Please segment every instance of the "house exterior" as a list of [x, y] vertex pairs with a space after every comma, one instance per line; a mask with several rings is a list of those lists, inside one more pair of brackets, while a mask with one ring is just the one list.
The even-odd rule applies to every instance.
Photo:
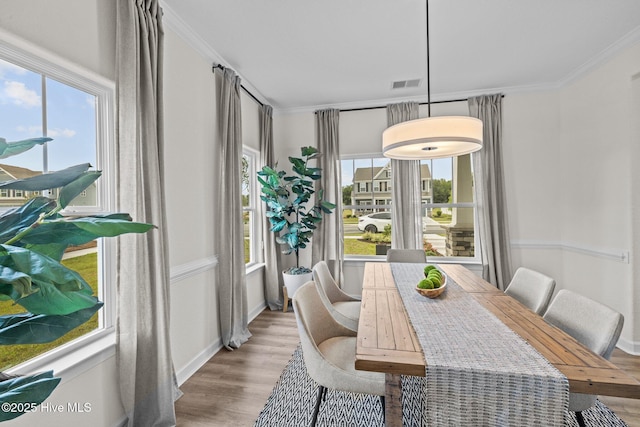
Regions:
[[[390, 161], [384, 166], [379, 166], [358, 168], [354, 171], [353, 184], [351, 196], [351, 205], [359, 207], [351, 209], [354, 215], [361, 215], [380, 210], [380, 208], [371, 207], [371, 205], [390, 205], [392, 198], [391, 194], [392, 182], [392, 174], [391, 163]], [[421, 179], [422, 203], [430, 203], [432, 200], [432, 190], [431, 173], [428, 164], [421, 164]]]
[[[0, 188], [0, 209], [19, 206], [23, 204], [30, 199], [41, 195], [41, 191], [28, 191]], [[43, 174], [41, 171], [34, 171], [27, 168], [4, 164], [0, 164], [0, 183], [20, 179], [25, 179]], [[97, 188], [95, 182], [73, 200], [71, 206], [95, 206], [97, 198]], [[47, 197], [53, 198], [57, 196], [57, 189], [53, 189]]]

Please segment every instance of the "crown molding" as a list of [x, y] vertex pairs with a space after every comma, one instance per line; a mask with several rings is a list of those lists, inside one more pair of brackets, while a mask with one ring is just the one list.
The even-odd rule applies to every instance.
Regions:
[[261, 101], [265, 104], [269, 104], [267, 98], [240, 73], [235, 69], [229, 65], [229, 62], [201, 37], [177, 14], [173, 10], [167, 3], [161, 0], [161, 6], [163, 10], [163, 24], [174, 32], [197, 52], [212, 64], [219, 64], [234, 69], [240, 78], [243, 86]]
[[[493, 93], [512, 94], [520, 93], [552, 91], [560, 89], [572, 83], [612, 58], [622, 50], [640, 41], [640, 25], [604, 50], [581, 65], [558, 81], [531, 85], [487, 88], [470, 91], [439, 94], [432, 94], [432, 102], [444, 101], [452, 99], [460, 99]], [[312, 113], [318, 110], [330, 108], [344, 109], [371, 108], [384, 106], [388, 104], [407, 101], [412, 101], [423, 103], [427, 101], [426, 95], [368, 100], [330, 104], [312, 105], [288, 108], [279, 107], [269, 102], [265, 96], [236, 70], [242, 80], [242, 84], [263, 103], [273, 105], [273, 115]], [[205, 58], [213, 63], [228, 64], [228, 62], [206, 42], [164, 2], [160, 1], [164, 12], [163, 22]]]
[[558, 87], [563, 87], [569, 85], [609, 60], [626, 48], [640, 41], [640, 25], [615, 42], [601, 52], [584, 63], [558, 82]]

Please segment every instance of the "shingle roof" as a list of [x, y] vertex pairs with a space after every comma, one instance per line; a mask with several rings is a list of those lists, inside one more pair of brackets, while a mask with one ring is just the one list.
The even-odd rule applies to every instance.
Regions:
[[24, 179], [42, 174], [42, 171], [34, 171], [27, 168], [3, 164], [0, 164], [0, 168], [14, 179]]

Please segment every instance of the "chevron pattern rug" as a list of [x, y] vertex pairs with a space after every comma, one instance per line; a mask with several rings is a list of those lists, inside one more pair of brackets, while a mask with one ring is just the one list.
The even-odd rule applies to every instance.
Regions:
[[[256, 427], [292, 427], [309, 426], [317, 394], [317, 385], [307, 374], [302, 355], [302, 350], [298, 346], [278, 381], [254, 425]], [[333, 427], [342, 426], [383, 427], [383, 416], [381, 403], [377, 396], [364, 395], [328, 390], [325, 399], [320, 408], [317, 426]], [[417, 377], [404, 377], [403, 382], [403, 426], [422, 427], [422, 421], [420, 405], [424, 398], [421, 394], [424, 389]], [[583, 413], [587, 427], [626, 427], [626, 424], [599, 400], [596, 405]], [[568, 426], [578, 427], [574, 416], [570, 414]]]

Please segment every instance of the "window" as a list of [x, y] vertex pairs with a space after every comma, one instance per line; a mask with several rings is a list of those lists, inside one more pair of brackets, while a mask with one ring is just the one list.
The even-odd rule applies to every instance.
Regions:
[[242, 190], [243, 212], [244, 236], [245, 264], [252, 264], [260, 261], [258, 257], [259, 252], [258, 247], [260, 239], [258, 237], [259, 231], [257, 221], [258, 185], [256, 177], [258, 173], [256, 169], [258, 154], [255, 150], [246, 147], [243, 149], [242, 168]]
[[[34, 137], [47, 136], [54, 140], [15, 156], [0, 160], [0, 181], [26, 178], [84, 163], [89, 163], [104, 173], [88, 190], [84, 198], [78, 197], [64, 210], [68, 214], [78, 213], [85, 214], [109, 212], [115, 199], [109, 190], [113, 188], [109, 159], [113, 156], [112, 134], [114, 89], [113, 83], [44, 52], [35, 52], [33, 47], [15, 46], [0, 40], [0, 137], [13, 141]], [[82, 275], [105, 305], [92, 319], [50, 344], [11, 346], [0, 355], [0, 371], [28, 361], [28, 369], [37, 370], [41, 366], [72, 352], [103, 335], [113, 331], [113, 316], [115, 305], [111, 296], [115, 291], [104, 284], [113, 283], [112, 260], [109, 256], [111, 244], [104, 242], [94, 242], [79, 248], [70, 248], [62, 262]], [[23, 204], [27, 199], [39, 196], [40, 192], [13, 190], [0, 190], [0, 210]], [[3, 300], [0, 304], [0, 315], [24, 311], [21, 306]], [[56, 189], [44, 191], [46, 196], [56, 197]]]
[[[477, 255], [475, 251], [475, 205], [473, 201], [472, 177], [470, 155], [453, 158], [428, 160], [421, 161], [420, 183], [422, 194], [422, 216], [424, 245], [428, 256], [436, 256], [475, 259]], [[377, 246], [390, 244], [390, 235], [385, 235], [382, 219], [387, 218], [387, 223], [391, 222], [391, 202], [392, 186], [390, 178], [393, 173], [390, 160], [385, 158], [343, 159], [341, 163], [342, 173], [344, 237], [344, 247], [345, 257], [379, 254]]]

